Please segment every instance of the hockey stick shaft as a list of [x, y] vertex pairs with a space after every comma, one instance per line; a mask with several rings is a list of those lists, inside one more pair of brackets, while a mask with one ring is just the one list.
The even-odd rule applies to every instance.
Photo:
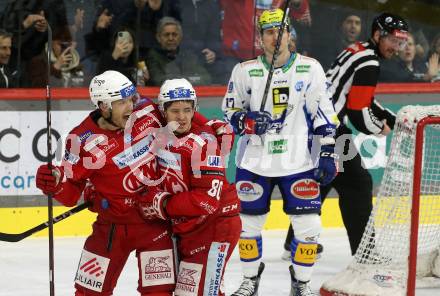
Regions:
[[[7, 233], [0, 233], [0, 241], [13, 242], [17, 242], [22, 240], [48, 227], [49, 225], [49, 221], [47, 221], [34, 227], [24, 232], [15, 234]], [[53, 224], [57, 223], [83, 210], [87, 208], [91, 205], [91, 202], [87, 202], [82, 204], [81, 204], [76, 207], [69, 210], [53, 218]]]
[[[48, 35], [47, 48], [47, 74], [46, 97], [46, 108], [47, 130], [47, 161], [49, 168], [52, 168], [52, 143], [51, 120], [51, 93], [50, 83], [52, 42], [52, 32], [51, 27], [49, 23], [47, 23], [47, 31]], [[53, 222], [54, 224], [53, 215], [53, 198], [52, 194], [48, 194], [48, 222], [49, 254], [49, 276], [50, 296], [55, 296], [54, 269], [54, 245]], [[60, 182], [63, 180], [59, 180]]]
[[271, 64], [269, 70], [268, 76], [265, 87], [262, 100], [260, 107], [260, 111], [263, 112], [265, 109], [267, 98], [271, 83], [274, 70], [275, 63], [278, 55], [285, 26], [286, 22], [286, 18], [288, 17], [289, 12], [290, 0], [286, 0], [285, 5], [283, 11], [284, 12], [276, 43], [272, 58]]

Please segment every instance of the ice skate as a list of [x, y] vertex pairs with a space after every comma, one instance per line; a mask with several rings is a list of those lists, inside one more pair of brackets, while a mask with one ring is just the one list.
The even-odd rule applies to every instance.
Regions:
[[291, 277], [291, 290], [289, 296], [317, 296], [319, 295], [313, 292], [312, 292], [308, 282], [304, 282], [296, 280], [293, 268], [292, 264], [291, 266], [290, 264], [289, 269]]
[[258, 274], [255, 276], [251, 278], [245, 277], [244, 278], [240, 286], [231, 296], [257, 296], [258, 294], [258, 289], [260, 278], [265, 266], [263, 262], [261, 262], [258, 269]]

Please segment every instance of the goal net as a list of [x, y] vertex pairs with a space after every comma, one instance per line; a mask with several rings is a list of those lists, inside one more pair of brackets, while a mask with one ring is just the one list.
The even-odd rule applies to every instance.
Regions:
[[407, 106], [399, 110], [389, 156], [379, 191], [368, 223], [357, 251], [348, 267], [323, 284], [320, 293], [325, 296], [332, 295], [414, 295], [416, 277], [418, 287], [440, 286], [440, 258], [439, 254], [440, 242], [440, 106]]

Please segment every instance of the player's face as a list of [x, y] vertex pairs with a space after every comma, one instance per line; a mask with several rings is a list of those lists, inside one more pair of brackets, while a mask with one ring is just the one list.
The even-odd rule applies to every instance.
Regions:
[[[266, 54], [273, 55], [273, 53], [275, 49], [279, 31], [279, 28], [270, 28], [265, 30], [264, 30], [261, 37], [262, 41], [263, 49]], [[288, 51], [288, 46], [290, 34], [289, 33], [285, 28], [283, 32], [283, 37], [282, 37], [280, 46], [279, 51], [281, 53]]]
[[192, 101], [176, 101], [171, 104], [164, 112], [164, 116], [167, 122], [175, 121], [180, 125], [175, 132], [177, 134], [182, 134], [188, 132], [191, 128], [192, 120], [195, 111], [193, 105]]
[[112, 102], [112, 110], [111, 114], [112, 116], [111, 120], [117, 127], [121, 128], [125, 128], [125, 126], [127, 122], [129, 117], [133, 111], [133, 109], [134, 103], [137, 99], [136, 95], [134, 95], [129, 98], [127, 98], [119, 100]]
[[379, 38], [378, 46], [380, 53], [385, 59], [389, 59], [391, 58], [398, 53], [398, 51], [404, 48], [406, 44], [406, 39], [396, 37], [396, 36], [391, 35], [387, 35]]

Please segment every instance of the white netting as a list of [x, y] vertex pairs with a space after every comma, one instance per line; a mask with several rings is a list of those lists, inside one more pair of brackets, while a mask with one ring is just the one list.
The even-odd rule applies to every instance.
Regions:
[[[323, 284], [321, 295], [406, 295], [406, 288], [410, 239], [411, 209], [413, 184], [413, 173], [415, 150], [416, 125], [422, 118], [434, 116], [440, 118], [440, 106], [406, 106], [399, 111], [389, 156], [382, 181], [375, 204], [360, 245], [351, 264], [345, 270]], [[438, 254], [440, 246], [440, 125], [426, 125], [425, 130], [423, 149], [416, 153], [422, 153], [422, 164], [418, 250], [418, 256], [417, 273], [418, 277], [429, 277], [430, 281], [425, 281], [424, 286], [440, 284], [434, 276], [440, 276], [440, 258]]]

